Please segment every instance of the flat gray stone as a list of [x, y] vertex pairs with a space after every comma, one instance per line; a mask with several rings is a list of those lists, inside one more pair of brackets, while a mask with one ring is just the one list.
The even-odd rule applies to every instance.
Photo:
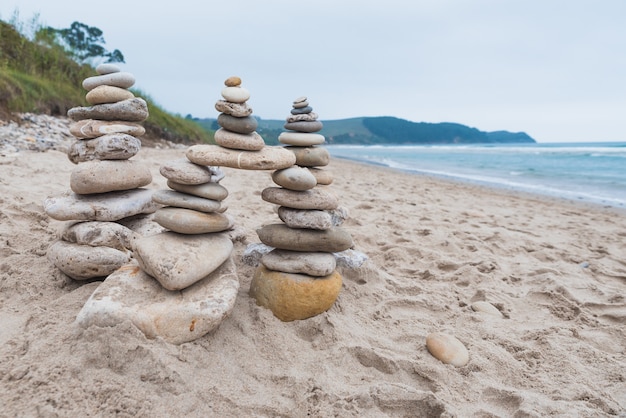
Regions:
[[118, 133], [104, 135], [97, 138], [85, 140], [79, 140], [72, 143], [68, 151], [68, 157], [70, 161], [76, 164], [83, 162], [95, 160], [125, 160], [130, 158], [137, 154], [141, 147], [141, 141], [135, 137], [125, 134]]
[[139, 214], [154, 213], [159, 206], [152, 201], [153, 190], [143, 189], [131, 190], [92, 195], [82, 195], [69, 193], [59, 196], [46, 198], [43, 203], [44, 210], [51, 218], [64, 221], [73, 220], [115, 221]]
[[154, 221], [166, 229], [183, 234], [202, 234], [226, 231], [232, 228], [234, 224], [233, 218], [227, 215], [218, 212], [206, 213], [188, 209], [172, 207], [166, 207], [156, 211], [154, 215]]
[[330, 154], [326, 148], [314, 146], [309, 147], [287, 146], [285, 148], [293, 152], [296, 157], [296, 165], [307, 167], [316, 167], [329, 165], [330, 159]]
[[319, 277], [330, 275], [335, 270], [336, 264], [335, 258], [331, 253], [319, 252], [301, 252], [275, 249], [270, 252], [261, 258], [261, 263], [267, 268], [271, 270], [292, 273], [296, 273]]
[[311, 189], [317, 185], [317, 180], [308, 169], [297, 166], [293, 166], [283, 169], [277, 170], [272, 173], [272, 180], [278, 185], [290, 190], [298, 191], [302, 191]]
[[183, 235], [172, 232], [166, 232], [159, 234], [141, 238], [134, 241], [134, 255], [140, 266], [145, 272], [158, 280], [165, 289], [172, 290], [178, 290], [186, 288], [208, 276], [230, 257], [233, 249], [232, 241], [224, 234]]
[[230, 102], [223, 100], [218, 100], [215, 105], [215, 109], [219, 112], [227, 114], [236, 117], [244, 117], [249, 116], [253, 113], [253, 109], [246, 103], [236, 103]]
[[291, 109], [291, 114], [295, 115], [298, 114], [307, 114], [312, 112], [313, 110], [314, 109], [310, 106], [306, 106], [304, 107]]
[[354, 245], [352, 238], [349, 233], [342, 229], [337, 227], [326, 230], [296, 229], [289, 228], [286, 224], [272, 224], [266, 225], [257, 230], [258, 238], [266, 245], [276, 248], [295, 251], [316, 252], [339, 252], [350, 248]]
[[218, 183], [213, 182], [196, 185], [187, 185], [178, 183], [172, 180], [167, 180], [167, 186], [171, 189], [196, 196], [219, 201], [224, 200], [228, 195], [228, 190], [223, 186]]
[[202, 212], [215, 212], [219, 210], [221, 205], [219, 201], [199, 197], [184, 193], [171, 190], [159, 190], [154, 192], [153, 196], [153, 200], [157, 203], [167, 206], [190, 209]]
[[135, 78], [132, 73], [118, 71], [85, 78], [82, 84], [83, 88], [89, 91], [99, 86], [105, 85], [117, 87], [125, 89], [132, 87], [135, 82]]
[[265, 145], [263, 138], [256, 132], [252, 132], [248, 134], [243, 134], [230, 131], [220, 127], [215, 133], [214, 138], [217, 145], [231, 149], [240, 150], [257, 151], [262, 149]]
[[332, 210], [314, 210], [296, 209], [280, 206], [278, 209], [278, 216], [285, 224], [291, 228], [304, 228], [322, 230], [329, 229], [334, 226], [340, 226], [347, 217], [347, 211], [343, 208], [339, 208]]
[[262, 191], [261, 198], [267, 202], [296, 209], [309, 209], [328, 210], [337, 209], [339, 202], [336, 196], [324, 190], [317, 188], [304, 191], [295, 191], [277, 187], [268, 187]]
[[67, 223], [61, 234], [61, 238], [65, 241], [82, 245], [87, 245], [95, 247], [107, 247], [116, 249], [121, 251], [130, 250], [132, 240], [138, 236], [134, 231], [116, 222], [88, 221]]
[[121, 121], [105, 121], [90, 119], [85, 119], [72, 123], [70, 126], [70, 133], [78, 139], [85, 139], [96, 138], [108, 134], [122, 133], [137, 137], [145, 134], [145, 128], [142, 126], [136, 123]]
[[152, 180], [152, 176], [149, 168], [140, 161], [122, 160], [95, 160], [81, 163], [72, 171], [70, 178], [70, 187], [76, 194], [92, 194], [134, 189], [150, 184]]
[[95, 291], [78, 314], [76, 322], [81, 328], [114, 326], [129, 320], [149, 338], [159, 337], [172, 344], [179, 344], [195, 340], [214, 330], [232, 312], [239, 289], [239, 284], [235, 264], [229, 259], [209, 275], [186, 289], [179, 291], [172, 291], [165, 289], [154, 279], [134, 265], [126, 265], [108, 277]]
[[130, 99], [135, 97], [133, 93], [126, 89], [109, 85], [100, 85], [89, 91], [85, 97], [87, 102], [92, 105], [108, 103], [115, 103], [124, 100]]
[[284, 124], [284, 129], [298, 132], [307, 133], [312, 133], [320, 131], [323, 127], [323, 123], [320, 121], [298, 121], [296, 122], [288, 122]]
[[82, 245], [59, 240], [54, 243], [48, 248], [47, 255], [48, 259], [60, 270], [68, 276], [76, 280], [87, 280], [100, 277], [105, 277], [112, 273], [120, 267], [130, 261], [130, 253], [112, 248], [108, 247], [96, 247], [88, 245]]
[[225, 129], [234, 132], [244, 134], [248, 134], [253, 132], [257, 129], [258, 125], [258, 121], [252, 116], [240, 117], [236, 117], [223, 113], [218, 115], [217, 121], [220, 126]]
[[206, 164], [197, 164], [185, 158], [174, 160], [165, 164], [160, 167], [160, 173], [166, 178], [180, 184], [191, 185], [197, 185], [211, 182], [216, 183], [220, 181], [224, 176], [223, 171], [218, 167], [210, 167]]
[[73, 108], [68, 111], [68, 117], [75, 121], [87, 119], [91, 119], [115, 121], [121, 120], [131, 122], [140, 122], [146, 120], [149, 115], [147, 104], [142, 98], [133, 98], [114, 103], [95, 105], [88, 107], [77, 107]]
[[273, 147], [267, 146], [258, 151], [247, 151], [233, 150], [215, 145], [194, 145], [188, 148], [186, 155], [189, 160], [197, 164], [218, 166], [251, 170], [275, 170], [292, 166], [295, 162], [295, 155], [283, 147]]

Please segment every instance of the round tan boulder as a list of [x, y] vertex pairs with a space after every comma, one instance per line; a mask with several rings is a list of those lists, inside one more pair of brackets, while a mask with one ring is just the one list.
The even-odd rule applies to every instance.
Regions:
[[256, 271], [250, 286], [250, 296], [256, 300], [257, 304], [271, 310], [276, 317], [285, 322], [306, 319], [327, 311], [336, 301], [342, 286], [342, 276], [336, 271], [327, 276], [316, 278], [306, 275], [280, 272], [270, 270], [261, 265]]

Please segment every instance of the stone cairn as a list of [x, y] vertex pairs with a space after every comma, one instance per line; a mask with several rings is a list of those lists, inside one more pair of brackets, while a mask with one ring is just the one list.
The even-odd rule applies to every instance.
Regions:
[[332, 177], [319, 167], [327, 166], [330, 159], [328, 151], [318, 145], [325, 143], [325, 137], [315, 132], [322, 130], [322, 124], [304, 96], [293, 101], [293, 108], [284, 127], [291, 131], [280, 133], [279, 140], [296, 158], [295, 166], [275, 171], [271, 178], [279, 187], [268, 187], [261, 192], [263, 200], [278, 205], [278, 216], [284, 222], [264, 226], [257, 231], [260, 241], [272, 250], [262, 256], [250, 286], [250, 294], [259, 304], [271, 310], [275, 316], [284, 321], [304, 319], [317, 315], [329, 309], [335, 302], [342, 286], [342, 276], [336, 269], [336, 258], [333, 253], [342, 252], [353, 247], [353, 240], [349, 233], [339, 227], [347, 217], [347, 211], [340, 207], [336, 196], [323, 188], [332, 182]]
[[131, 243], [135, 233], [118, 221], [134, 215], [152, 213], [158, 208], [152, 201], [152, 191], [140, 187], [151, 184], [152, 178], [149, 168], [131, 158], [140, 150], [141, 142], [137, 137], [144, 134], [145, 130], [139, 123], [148, 118], [148, 110], [146, 102], [128, 90], [135, 82], [134, 76], [112, 64], [101, 64], [96, 70], [98, 75], [83, 80], [83, 87], [87, 90], [86, 99], [91, 106], [71, 108], [68, 112], [69, 118], [74, 121], [70, 127], [70, 132], [76, 139], [68, 149], [68, 158], [78, 166], [71, 172], [70, 187], [72, 191], [60, 196], [47, 198], [43, 204], [45, 212], [55, 220], [68, 221], [64, 226], [59, 240], [52, 244], [47, 255], [56, 267], [74, 280], [85, 280], [106, 277], [131, 260]]

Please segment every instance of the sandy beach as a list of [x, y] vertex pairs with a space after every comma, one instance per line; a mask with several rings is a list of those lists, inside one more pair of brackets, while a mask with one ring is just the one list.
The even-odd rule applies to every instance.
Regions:
[[[129, 322], [114, 327], [79, 329], [74, 323], [77, 314], [100, 282], [75, 282], [56, 269], [46, 257], [47, 248], [56, 240], [62, 223], [49, 218], [42, 209], [43, 199], [69, 190], [69, 177], [74, 166], [63, 152], [52, 150], [44, 152], [22, 151], [0, 159], [0, 417], [142, 416], [235, 417], [586, 417], [626, 416], [626, 212], [613, 209], [462, 184], [336, 159], [328, 167], [336, 179], [329, 187], [351, 214], [343, 226], [352, 234], [356, 248], [370, 258], [361, 268], [343, 270], [343, 289], [331, 310], [305, 321], [282, 322], [247, 295], [254, 270], [240, 259], [248, 244], [259, 242], [255, 230], [263, 224], [278, 222], [274, 207], [260, 198], [261, 189], [272, 185], [270, 174], [224, 168], [226, 176], [221, 183], [230, 191], [228, 212], [245, 232], [245, 239], [235, 243], [234, 257], [241, 286], [233, 312], [216, 330], [193, 342], [177, 345], [146, 337]], [[454, 335], [469, 349], [470, 362], [461, 368], [440, 362], [426, 350], [425, 337], [434, 331]], [[159, 174], [160, 164], [184, 156], [184, 149], [143, 148], [135, 158], [148, 163], [153, 175], [152, 189], [166, 188], [166, 179]], [[502, 316], [473, 311], [472, 302], [490, 301]]]

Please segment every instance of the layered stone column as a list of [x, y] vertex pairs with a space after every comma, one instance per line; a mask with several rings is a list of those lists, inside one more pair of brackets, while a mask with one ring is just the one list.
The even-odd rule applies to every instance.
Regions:
[[68, 111], [68, 116], [75, 121], [70, 127], [71, 134], [77, 138], [68, 151], [69, 160], [78, 166], [71, 172], [70, 183], [71, 191], [61, 196], [49, 197], [43, 203], [45, 212], [54, 219], [66, 221], [59, 240], [48, 249], [48, 257], [56, 267], [75, 280], [84, 280], [106, 277], [131, 259], [130, 246], [135, 233], [118, 222], [133, 215], [152, 213], [158, 207], [152, 200], [152, 191], [142, 188], [152, 181], [150, 170], [141, 162], [131, 159], [140, 151], [141, 143], [137, 137], [146, 133], [140, 123], [148, 117], [147, 103], [127, 89], [136, 83], [134, 76], [111, 64], [104, 64], [97, 67], [97, 75], [83, 80], [83, 87], [87, 90], [86, 99], [90, 106], [73, 108]]
[[291, 130], [278, 136], [280, 142], [287, 145], [286, 149], [296, 155], [296, 165], [273, 172], [272, 178], [277, 187], [269, 187], [263, 190], [262, 197], [265, 201], [278, 205], [277, 213], [282, 222], [264, 226], [257, 231], [260, 241], [271, 249], [261, 259], [251, 284], [250, 294], [259, 304], [268, 308], [281, 320], [288, 321], [310, 318], [327, 310], [334, 304], [342, 285], [342, 277], [336, 269], [336, 259], [333, 253], [345, 251], [354, 245], [349, 233], [340, 227], [347, 216], [345, 209], [340, 208], [338, 198], [324, 187], [332, 182], [332, 177], [318, 168], [329, 163], [329, 155], [327, 150], [318, 146], [326, 141], [324, 136], [316, 133], [323, 128], [305, 97], [294, 100], [293, 108], [284, 128]]

